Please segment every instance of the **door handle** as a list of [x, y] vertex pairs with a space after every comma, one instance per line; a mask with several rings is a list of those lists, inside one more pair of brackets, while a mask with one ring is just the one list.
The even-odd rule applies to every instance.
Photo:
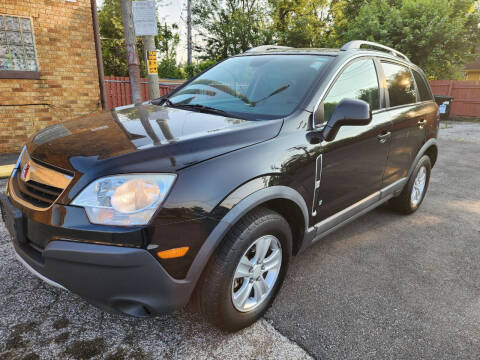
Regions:
[[420, 129], [424, 129], [423, 128], [426, 123], [426, 120], [424, 119], [420, 120], [417, 122], [417, 126], [418, 125]]
[[382, 132], [381, 134], [377, 135], [377, 138], [382, 144], [386, 142], [391, 135], [391, 132], [389, 131], [387, 132]]

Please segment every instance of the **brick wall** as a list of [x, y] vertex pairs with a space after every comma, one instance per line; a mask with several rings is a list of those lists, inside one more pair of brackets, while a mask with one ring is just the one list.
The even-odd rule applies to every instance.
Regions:
[[0, 79], [0, 153], [19, 151], [27, 138], [35, 132], [44, 127], [96, 111], [101, 109], [96, 57], [90, 0], [79, 0], [72, 2], [61, 0], [0, 0], [0, 14], [32, 17], [37, 54], [40, 71], [40, 80], [16, 79]]

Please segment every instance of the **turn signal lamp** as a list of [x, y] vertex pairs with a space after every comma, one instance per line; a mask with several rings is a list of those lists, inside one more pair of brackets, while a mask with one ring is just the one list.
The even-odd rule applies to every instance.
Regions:
[[174, 249], [165, 250], [157, 252], [157, 256], [162, 259], [168, 259], [182, 257], [188, 252], [189, 248], [188, 246], [184, 246], [186, 247], [172, 248]]

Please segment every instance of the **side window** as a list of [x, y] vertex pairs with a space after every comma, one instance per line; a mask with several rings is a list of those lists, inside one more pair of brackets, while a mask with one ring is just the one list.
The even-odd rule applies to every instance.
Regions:
[[423, 101], [433, 100], [431, 93], [425, 79], [424, 78], [421, 74], [414, 70], [412, 70], [418, 90], [420, 99]]
[[387, 83], [390, 102], [390, 107], [414, 103], [416, 102], [416, 93], [413, 79], [410, 70], [404, 66], [392, 63], [382, 62], [382, 65]]
[[379, 109], [379, 88], [377, 75], [374, 63], [372, 59], [356, 61], [346, 68], [338, 78], [330, 90], [323, 103], [324, 107], [324, 122], [328, 121], [341, 100], [346, 98], [363, 100], [369, 103], [372, 110]]

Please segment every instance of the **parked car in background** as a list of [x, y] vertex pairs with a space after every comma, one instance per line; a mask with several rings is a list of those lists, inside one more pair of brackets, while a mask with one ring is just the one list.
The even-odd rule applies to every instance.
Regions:
[[298, 49], [270, 46], [256, 48], [222, 62], [177, 88], [169, 96], [146, 103], [124, 107], [44, 129], [28, 141], [9, 180], [7, 194], [0, 197], [2, 212], [19, 259], [31, 271], [51, 284], [69, 289], [100, 307], [136, 316], [148, 316], [180, 308], [190, 301], [210, 321], [223, 329], [235, 330], [248, 326], [264, 313], [282, 285], [290, 259], [334, 230], [387, 201], [399, 212], [406, 214], [416, 211], [426, 195], [431, 169], [437, 161], [439, 112], [424, 73], [401, 53], [375, 43], [354, 41], [338, 49]]

